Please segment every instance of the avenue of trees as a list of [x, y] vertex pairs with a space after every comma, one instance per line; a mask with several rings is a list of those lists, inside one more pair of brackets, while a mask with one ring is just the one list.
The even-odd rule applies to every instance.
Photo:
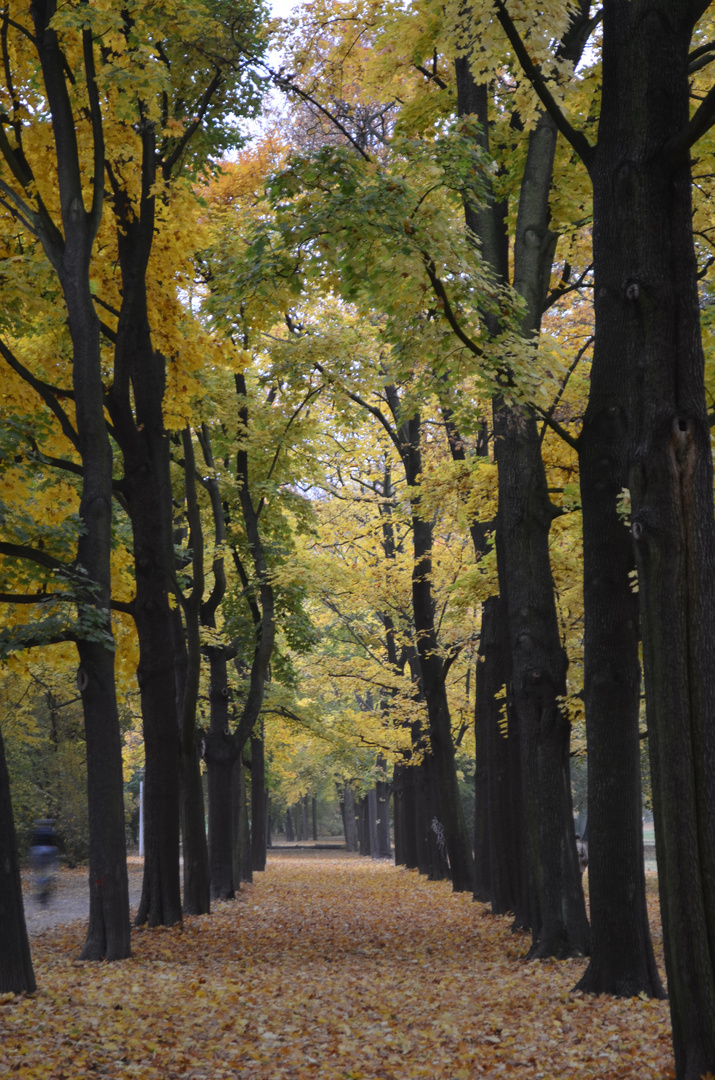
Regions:
[[[329, 787], [339, 800], [349, 846], [389, 855], [388, 803], [392, 807], [395, 861], [475, 896], [531, 934], [530, 958], [589, 956], [583, 992], [664, 997], [648, 930], [643, 859], [641, 778], [644, 741], [650, 763], [668, 988], [678, 1080], [715, 1072], [715, 538], [711, 440], [714, 231], [715, 9], [703, 0], [558, 0], [536, 7], [497, 0], [458, 3], [312, 0], [283, 22], [245, 0], [13, 2], [0, 4], [0, 285], [0, 700], [11, 775], [0, 735], [0, 993], [36, 988], [22, 907], [13, 806], [59, 806], [58, 784], [33, 780], [28, 756], [44, 753], [75, 790], [77, 745], [86, 757], [90, 918], [82, 958], [116, 960], [130, 955], [124, 773], [144, 779], [145, 870], [137, 923], [168, 927], [233, 895], [264, 861], [271, 806], [291, 833], [311, 829], [309, 799]], [[574, 832], [572, 757], [587, 752], [590, 922], [587, 918]], [[465, 812], [465, 777], [473, 778], [473, 830]]]

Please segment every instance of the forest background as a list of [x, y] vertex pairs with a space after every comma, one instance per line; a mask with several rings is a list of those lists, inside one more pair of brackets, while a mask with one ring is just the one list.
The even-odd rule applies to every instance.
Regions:
[[[532, 932], [532, 957], [591, 955], [582, 990], [662, 996], [647, 926], [641, 824], [649, 749], [678, 1075], [697, 1077], [714, 1064], [713, 834], [708, 657], [712, 544], [712, 267], [711, 158], [713, 22], [708, 4], [554, 3], [534, 13], [502, 2], [458, 6], [308, 3], [283, 22], [248, 4], [45, 3], [3, 5], [1, 17], [2, 407], [0, 486], [1, 718], [20, 848], [38, 816], [53, 816], [69, 858], [91, 862], [91, 910], [84, 959], [119, 959], [130, 951], [125, 853], [143, 780], [147, 856], [138, 922], [169, 926], [235, 893], [241, 879], [264, 865], [267, 825], [308, 798], [338, 798], [349, 845], [360, 820], [364, 850], [388, 852], [386, 800], [393, 797], [395, 861], [453, 883]], [[591, 856], [589, 929], [574, 838], [574, 801], [582, 809], [587, 761]], [[33, 986], [20, 909], [6, 924], [14, 949], [9, 989]], [[693, 875], [703, 896], [687, 907], [680, 883]]]

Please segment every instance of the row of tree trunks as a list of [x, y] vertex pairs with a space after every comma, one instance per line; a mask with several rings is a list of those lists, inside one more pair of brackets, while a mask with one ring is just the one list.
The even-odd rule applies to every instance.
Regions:
[[425, 754], [419, 765], [396, 766], [393, 779], [395, 836], [395, 864], [417, 870], [431, 880], [450, 879], [450, 868], [445, 837], [441, 819], [436, 769], [431, 755]]

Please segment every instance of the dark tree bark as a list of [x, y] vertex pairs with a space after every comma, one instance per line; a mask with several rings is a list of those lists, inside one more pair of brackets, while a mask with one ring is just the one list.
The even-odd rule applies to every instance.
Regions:
[[[378, 858], [388, 858], [392, 856], [390, 833], [389, 801], [390, 797], [390, 784], [384, 779], [376, 782], [375, 790], [376, 798], [376, 853]], [[379, 754], [376, 763], [384, 777], [386, 769], [386, 760]]]
[[[664, 941], [677, 1080], [695, 1080], [715, 1067], [715, 803], [713, 799], [715, 686], [711, 657], [715, 618], [715, 525], [713, 521], [712, 458], [704, 388], [697, 273], [692, 234], [690, 148], [715, 120], [713, 91], [689, 119], [689, 48], [694, 25], [708, 5], [702, 1], [659, 2], [608, 0], [604, 5], [602, 102], [597, 146], [593, 148], [559, 111], [535, 73], [535, 85], [563, 132], [589, 167], [594, 187], [594, 249], [596, 344], [592, 373], [601, 410], [589, 420], [626, 428], [632, 527], [636, 553]], [[602, 472], [606, 489], [618, 483], [618, 471], [606, 460]], [[590, 472], [587, 498], [599, 480]]]
[[0, 993], [34, 993], [36, 986], [25, 921], [15, 828], [10, 795], [10, 785], [2, 736], [0, 731]]
[[356, 821], [356, 810], [354, 792], [351, 784], [346, 784], [344, 790], [344, 827], [347, 850], [353, 852], [358, 851], [358, 833]]
[[[295, 837], [291, 812], [290, 808], [287, 808], [286, 813], [286, 840], [290, 843], [294, 842]], [[354, 849], [348, 848], [349, 851]], [[347, 832], [346, 837], [347, 839]]]
[[234, 859], [233, 866], [233, 879], [238, 889], [241, 882], [252, 882], [253, 878], [252, 863], [251, 836], [248, 807], [248, 796], [246, 780], [246, 769], [240, 756], [234, 764], [232, 787], [233, 799], [233, 826], [232, 830]]
[[203, 755], [207, 768], [208, 796], [210, 889], [212, 899], [232, 899], [239, 884], [233, 873], [234, 861], [233, 823], [235, 819], [233, 786], [234, 770], [240, 757], [235, 738], [230, 731], [227, 668], [224, 650], [219, 647], [208, 649], [210, 669], [210, 728], [204, 739]]
[[373, 787], [368, 792], [366, 796], [367, 826], [369, 833], [369, 839], [370, 853], [373, 858], [379, 857], [378, 846], [377, 818], [378, 814], [376, 789]]
[[260, 735], [255, 735], [250, 739], [251, 753], [251, 821], [252, 867], [253, 871], [264, 871], [266, 864], [266, 802], [265, 779], [265, 748], [262, 729]]
[[395, 763], [393, 767], [393, 811], [394, 833], [394, 856], [396, 865], [404, 865], [406, 860], [405, 851], [404, 828], [403, 824], [404, 816], [404, 787], [403, 774], [404, 766], [400, 763]]
[[200, 610], [205, 585], [203, 530], [196, 492], [195, 475], [195, 458], [191, 431], [186, 428], [182, 434], [187, 518], [189, 526], [189, 544], [192, 567], [192, 587], [189, 595], [177, 594], [187, 623], [185, 636], [178, 608], [172, 613], [175, 672], [177, 687], [177, 710], [180, 718], [181, 814], [184, 892], [182, 909], [185, 914], [199, 915], [210, 913], [210, 879], [198, 737], [196, 719], [201, 669]]
[[645, 897], [639, 733], [640, 683], [638, 600], [629, 577], [635, 566], [632, 538], [625, 522], [618, 516], [617, 501], [627, 482], [627, 432], [624, 413], [603, 378], [606, 373], [599, 357], [605, 340], [596, 338], [597, 356], [591, 379], [589, 402], [579, 443], [584, 546], [584, 682], [588, 767], [589, 887], [592, 940], [590, 964], [576, 987], [585, 992], [632, 996], [642, 993], [659, 998], [665, 996], [653, 954]]
[[[587, 158], [594, 186], [594, 248], [596, 327], [594, 411], [602, 424], [627, 428], [632, 525], [637, 564], [661, 906], [677, 1077], [694, 1080], [715, 1067], [715, 716], [712, 642], [715, 635], [715, 528], [713, 516], [711, 444], [704, 389], [696, 264], [692, 236], [690, 145], [713, 120], [712, 109], [705, 116], [706, 127], [689, 126], [688, 55], [693, 26], [706, 3], [609, 0], [604, 7], [603, 92], [597, 147]], [[612, 490], [620, 475], [606, 466], [605, 482]], [[628, 607], [621, 618], [622, 633], [630, 634]], [[589, 839], [595, 843], [595, 822], [589, 822]]]
[[[233, 875], [233, 852], [236, 842], [244, 843], [232, 834], [235, 817], [232, 811], [234, 804], [231, 788], [234, 767], [253, 731], [260, 715], [275, 637], [275, 602], [258, 521], [263, 503], [254, 506], [250, 490], [248, 453], [243, 443], [236, 454], [236, 481], [243, 522], [255, 572], [255, 594], [237, 552], [234, 551], [234, 561], [249, 604], [255, 627], [255, 643], [248, 688], [235, 731], [231, 734], [228, 718], [228, 686], [226, 674], [226, 649], [208, 648], [211, 670], [211, 717], [209, 733], [204, 746], [204, 757], [207, 765], [209, 794], [209, 847], [211, 870], [211, 893], [213, 897], [232, 898], [238, 884]], [[249, 412], [246, 384], [243, 375], [236, 375], [240, 431], [248, 432]], [[204, 428], [202, 436], [205, 457], [209, 451], [208, 432]], [[215, 521], [223, 520], [215, 506]]]

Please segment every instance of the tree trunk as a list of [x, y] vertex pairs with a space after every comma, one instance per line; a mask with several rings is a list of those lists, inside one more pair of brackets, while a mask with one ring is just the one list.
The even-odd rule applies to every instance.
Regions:
[[[534, 416], [497, 398], [493, 401], [495, 454], [499, 470], [499, 506], [497, 524], [497, 545], [500, 592], [506, 603], [511, 675], [508, 691], [520, 738], [527, 860], [534, 956], [584, 955], [589, 949], [589, 935], [573, 833], [568, 756], [570, 730], [556, 699], [565, 692], [566, 657], [560, 643], [547, 541], [553, 513], [548, 494], [539, 438]], [[538, 335], [543, 304], [547, 294], [556, 237], [550, 230], [548, 205], [557, 129], [551, 116], [543, 113], [530, 133], [514, 241], [514, 289], [526, 300], [527, 308], [522, 329], [525, 335]], [[491, 220], [486, 210], [466, 215], [483, 234], [497, 274], [506, 280], [503, 240], [503, 211], [494, 206], [499, 223]], [[459, 68], [460, 112], [473, 111], [481, 118], [486, 138], [488, 127], [486, 89], [475, 86], [469, 69]]]
[[504, 699], [497, 696], [509, 682], [509, 658], [505, 620], [506, 605], [503, 597], [490, 597], [483, 606], [475, 707], [479, 715], [480, 741], [488, 761], [486, 784], [486, 809], [487, 835], [485, 843], [489, 860], [484, 872], [489, 885], [488, 897], [493, 914], [514, 913], [514, 928], [525, 929], [530, 927], [527, 868], [524, 847], [524, 835], [520, 743], [518, 726]]
[[0, 993], [34, 993], [36, 986], [25, 921], [15, 828], [10, 795], [10, 784], [2, 736], [0, 731]]
[[358, 833], [356, 821], [356, 811], [354, 793], [353, 789], [350, 784], [346, 784], [344, 790], [344, 824], [346, 845], [348, 851], [353, 852], [358, 851]]
[[316, 843], [318, 839], [317, 816], [317, 802], [315, 797], [311, 797], [312, 834], [313, 840]]
[[238, 890], [240, 882], [253, 882], [251, 836], [248, 808], [248, 797], [246, 781], [246, 769], [240, 756], [235, 761], [233, 772], [233, 781], [232, 785], [234, 814], [233, 844], [234, 860], [234, 881]]
[[712, 454], [703, 379], [703, 355], [700, 337], [697, 270], [693, 246], [691, 195], [688, 55], [693, 24], [707, 5], [686, 0], [611, 0], [604, 6], [603, 89], [598, 146], [589, 163], [594, 186], [594, 238], [596, 345], [592, 373], [617, 419], [622, 411], [627, 428], [632, 528], [636, 551], [661, 906], [677, 1080], [696, 1080], [715, 1069], [715, 687], [711, 650], [715, 634], [715, 524], [713, 519]]
[[403, 423], [396, 392], [393, 387], [387, 387], [387, 396], [394, 419], [399, 426], [400, 450], [411, 502], [414, 561], [412, 580], [412, 597], [417, 649], [419, 657], [419, 685], [427, 707], [430, 729], [430, 744], [439, 790], [442, 817], [437, 821], [444, 833], [454, 891], [472, 891], [474, 870], [472, 851], [457, 781], [454, 748], [444, 674], [444, 664], [440, 654], [435, 626], [431, 578], [432, 525], [421, 516], [418, 480], [421, 473], [421, 423], [417, 413]]
[[[377, 806], [376, 811], [376, 854], [378, 858], [391, 858], [392, 854], [390, 836], [389, 800], [390, 796], [390, 784], [385, 780], [377, 780], [375, 789]], [[377, 765], [384, 777], [387, 763], [382, 755], [378, 755]]]
[[153, 125], [146, 124], [142, 131], [142, 195], [138, 217], [126, 191], [114, 181], [113, 190], [122, 285], [122, 302], [118, 320], [114, 359], [114, 379], [107, 398], [115, 437], [122, 452], [124, 471], [122, 489], [132, 524], [136, 590], [134, 609], [140, 657], [137, 675], [141, 695], [145, 753], [145, 859], [142, 895], [136, 922], [171, 926], [182, 919], [179, 865], [179, 784], [180, 764], [179, 719], [177, 715], [171, 608], [168, 600], [174, 574], [172, 493], [168, 437], [164, 426], [165, 358], [153, 347], [147, 305], [147, 267], [153, 240], [155, 216], [156, 143]]
[[626, 523], [618, 515], [617, 501], [627, 482], [627, 449], [625, 416], [605, 384], [599, 356], [592, 373], [589, 402], [579, 443], [584, 559], [584, 686], [588, 763], [589, 892], [592, 941], [590, 962], [576, 989], [627, 997], [642, 995], [665, 997], [653, 954], [645, 896], [639, 733], [640, 673], [637, 597], [629, 576], [636, 567], [632, 539]]
[[230, 734], [229, 720], [227, 666], [223, 648], [208, 648], [211, 677], [209, 693], [210, 707], [210, 730], [204, 737], [203, 756], [206, 763], [208, 780], [209, 840], [210, 889], [212, 899], [233, 899], [237, 883], [233, 875], [233, 823], [234, 819], [232, 778], [235, 764], [239, 755], [235, 738]]
[[266, 863], [266, 812], [265, 789], [265, 749], [262, 735], [251, 739], [251, 825], [252, 867], [253, 871], [264, 871]]
[[197, 726], [197, 711], [201, 670], [200, 609], [205, 584], [203, 530], [196, 492], [193, 440], [189, 428], [183, 431], [185, 489], [193, 581], [189, 595], [178, 594], [186, 623], [185, 632], [179, 606], [172, 611], [172, 621], [177, 713], [180, 718], [180, 797], [184, 891], [182, 909], [185, 914], [198, 915], [210, 913], [210, 881], [203, 792]]
[[426, 754], [417, 774], [417, 790], [418, 832], [421, 842], [420, 861], [419, 872], [426, 873], [429, 880], [449, 880], [451, 875], [447, 840], [441, 809], [437, 769], [433, 755]]
[[295, 837], [291, 813], [290, 808], [286, 808], [286, 841], [289, 843], [294, 843]]
[[377, 797], [376, 789], [373, 786], [367, 794], [366, 799], [367, 821], [367, 828], [369, 832], [369, 843], [370, 853], [373, 858], [379, 857], [378, 846], [378, 839], [377, 818], [378, 814]]
[[404, 766], [400, 763], [396, 763], [393, 767], [393, 810], [394, 832], [394, 856], [396, 865], [406, 865], [404, 829]]

